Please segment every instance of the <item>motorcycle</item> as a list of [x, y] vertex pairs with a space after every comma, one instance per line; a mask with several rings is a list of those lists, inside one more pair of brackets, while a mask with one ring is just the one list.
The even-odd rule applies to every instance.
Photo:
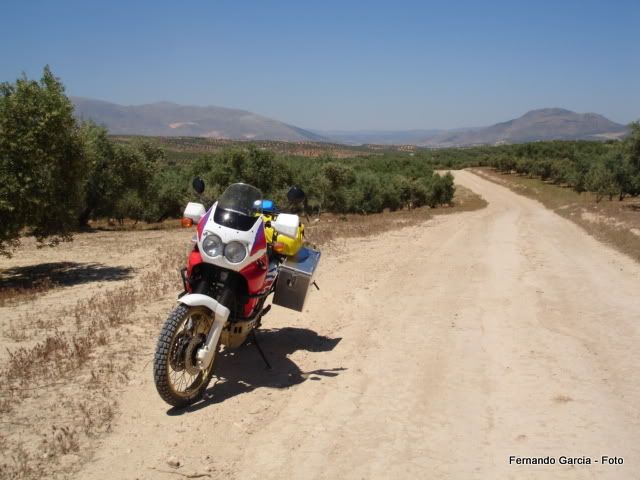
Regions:
[[[155, 351], [153, 372], [156, 389], [163, 400], [174, 407], [184, 407], [201, 398], [213, 375], [216, 357], [222, 348], [235, 350], [250, 337], [268, 367], [269, 363], [257, 340], [255, 332], [261, 325], [262, 318], [271, 310], [271, 304], [265, 306], [269, 296], [273, 293], [272, 303], [302, 312], [310, 284], [318, 288], [313, 278], [321, 253], [304, 245], [304, 226], [297, 215], [279, 212], [272, 201], [264, 199], [260, 190], [248, 184], [237, 183], [229, 186], [208, 211], [202, 204], [190, 202], [184, 211], [183, 226], [197, 225], [186, 267], [181, 270], [184, 291], [180, 294], [177, 307], [170, 314], [161, 330]], [[293, 186], [286, 195], [290, 203], [295, 204], [304, 201], [304, 192]], [[198, 194], [203, 194], [205, 187], [203, 179], [195, 178], [192, 185]]]

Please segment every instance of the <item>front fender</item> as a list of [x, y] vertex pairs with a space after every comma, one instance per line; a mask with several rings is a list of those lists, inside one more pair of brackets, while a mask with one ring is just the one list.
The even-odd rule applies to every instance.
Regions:
[[209, 330], [207, 338], [203, 346], [199, 348], [196, 354], [197, 364], [201, 369], [208, 368], [213, 362], [220, 336], [230, 314], [230, 310], [226, 307], [207, 295], [199, 294], [189, 294], [180, 298], [180, 303], [192, 307], [199, 306], [203, 306], [209, 309], [215, 314], [212, 328]]
[[201, 294], [187, 294], [179, 299], [180, 303], [191, 307], [198, 306], [205, 306], [215, 314], [216, 319], [220, 318], [225, 323], [229, 317], [230, 311], [229, 309], [209, 296]]

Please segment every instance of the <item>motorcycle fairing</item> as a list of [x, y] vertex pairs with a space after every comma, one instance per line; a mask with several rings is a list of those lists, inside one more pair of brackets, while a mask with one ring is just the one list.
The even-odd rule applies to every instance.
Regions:
[[199, 264], [203, 262], [202, 257], [198, 249], [193, 249], [190, 253], [188, 259], [186, 275], [187, 275], [187, 278], [191, 278], [193, 272], [193, 268]]
[[[198, 247], [204, 262], [222, 267], [223, 268], [239, 272], [247, 266], [261, 258], [266, 252], [266, 241], [264, 235], [264, 223], [261, 216], [257, 216], [254, 224], [249, 230], [243, 231], [230, 228], [216, 223], [214, 219], [217, 206], [217, 201], [206, 214], [206, 221], [203, 225], [202, 233], [198, 236]], [[232, 241], [237, 241], [243, 243], [247, 250], [247, 255], [243, 261], [235, 264], [230, 262], [222, 255], [215, 257], [208, 256], [202, 247], [202, 243], [207, 233], [217, 234], [225, 245]]]
[[201, 239], [204, 228], [210, 216], [212, 209], [210, 208], [200, 220], [198, 223], [197, 228], [197, 237], [198, 241]]
[[262, 250], [262, 249], [266, 249], [267, 245], [265, 233], [265, 228], [259, 228], [256, 234], [250, 254], [252, 255]]
[[[250, 295], [259, 295], [264, 293], [268, 288], [266, 284], [268, 258], [266, 253], [258, 260], [248, 265], [239, 272], [245, 279], [247, 283], [247, 290]], [[250, 317], [259, 301], [258, 297], [253, 297], [248, 299], [243, 308], [243, 314], [245, 318]]]

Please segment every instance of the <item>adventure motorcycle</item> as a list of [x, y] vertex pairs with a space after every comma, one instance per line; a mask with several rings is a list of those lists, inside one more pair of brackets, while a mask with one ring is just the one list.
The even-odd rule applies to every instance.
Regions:
[[[180, 296], [178, 305], [169, 316], [160, 333], [154, 359], [154, 380], [158, 393], [167, 403], [178, 407], [185, 406], [199, 399], [204, 392], [213, 374], [216, 356], [222, 344], [226, 350], [238, 347], [250, 336], [268, 367], [268, 362], [255, 337], [255, 331], [272, 305], [265, 306], [266, 298], [274, 292], [273, 304], [302, 311], [309, 286], [314, 285], [313, 276], [320, 258], [320, 252], [304, 246], [304, 227], [297, 215], [278, 212], [271, 200], [263, 200], [261, 190], [247, 184], [237, 183], [228, 187], [215, 204], [208, 210], [200, 203], [188, 203], [184, 213], [183, 225], [197, 224], [197, 232], [192, 241], [194, 245], [188, 259], [187, 267], [181, 271], [185, 291]], [[286, 195], [291, 203], [300, 203], [304, 198], [304, 192], [293, 186]], [[193, 188], [200, 194], [204, 191], [204, 183], [199, 177], [193, 180]]]

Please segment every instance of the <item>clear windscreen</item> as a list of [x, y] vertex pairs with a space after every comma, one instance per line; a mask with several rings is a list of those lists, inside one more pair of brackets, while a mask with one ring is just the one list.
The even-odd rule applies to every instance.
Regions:
[[237, 183], [229, 186], [218, 200], [218, 207], [227, 210], [253, 217], [257, 214], [262, 213], [262, 192], [257, 188], [247, 184]]
[[262, 192], [257, 188], [247, 184], [237, 183], [229, 186], [219, 198], [218, 203], [214, 217], [214, 222], [227, 227], [245, 231], [249, 230], [257, 220], [257, 216], [262, 213]]

